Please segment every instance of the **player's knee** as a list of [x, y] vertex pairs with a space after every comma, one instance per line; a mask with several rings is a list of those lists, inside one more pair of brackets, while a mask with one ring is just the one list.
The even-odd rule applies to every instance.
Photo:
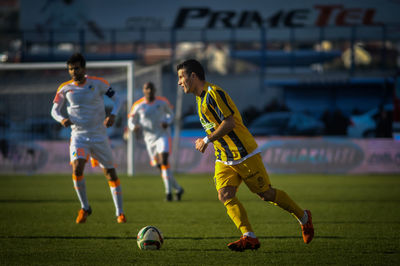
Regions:
[[224, 197], [225, 196], [220, 193], [218, 193], [218, 197], [219, 201], [221, 201], [223, 204], [227, 199]]
[[83, 175], [83, 173], [82, 169], [73, 164], [73, 174], [77, 176], [79, 176]]
[[270, 186], [268, 190], [264, 191], [265, 192], [258, 193], [259, 197], [264, 201], [272, 201], [272, 203], [275, 199], [276, 195], [276, 190]]
[[83, 175], [84, 165], [85, 167], [85, 162], [80, 159], [76, 160], [75, 159], [72, 163], [73, 173], [75, 176], [81, 176]]
[[160, 160], [162, 165], [168, 165], [169, 162], [168, 161], [169, 154], [167, 153], [162, 153], [160, 157], [161, 157]]
[[110, 168], [112, 169], [104, 169], [104, 174], [109, 181], [116, 181], [118, 178], [116, 172], [114, 168]]
[[74, 170], [73, 173], [75, 176], [82, 176], [83, 175], [83, 171], [79, 170], [81, 171], [77, 170]]
[[218, 191], [218, 199], [223, 203], [224, 203], [228, 200], [234, 198], [236, 193], [236, 188], [234, 187], [225, 187], [219, 190]]

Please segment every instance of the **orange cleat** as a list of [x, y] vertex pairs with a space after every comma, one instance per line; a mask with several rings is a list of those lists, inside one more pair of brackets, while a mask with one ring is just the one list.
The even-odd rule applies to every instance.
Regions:
[[308, 216], [308, 220], [306, 224], [302, 225], [301, 224], [302, 234], [304, 242], [305, 243], [307, 244], [311, 242], [314, 236], [314, 228], [312, 222], [312, 216], [310, 211], [308, 210], [306, 210]]
[[257, 250], [260, 246], [260, 242], [259, 242], [258, 238], [254, 238], [246, 236], [242, 236], [240, 239], [234, 242], [228, 244], [228, 248], [232, 250], [233, 251], [239, 251], [241, 252], [247, 249], [253, 250]]
[[124, 214], [123, 213], [121, 214], [117, 217], [117, 222], [120, 223], [126, 223], [127, 221], [127, 220]]
[[90, 206], [88, 210], [83, 209], [83, 208], [79, 210], [78, 215], [76, 219], [76, 223], [78, 224], [83, 223], [85, 223], [88, 216], [91, 215], [92, 211], [91, 207]]

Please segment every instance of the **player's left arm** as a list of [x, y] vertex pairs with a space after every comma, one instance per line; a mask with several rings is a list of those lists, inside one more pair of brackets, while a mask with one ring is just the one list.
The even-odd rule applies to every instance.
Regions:
[[174, 118], [174, 114], [172, 110], [172, 106], [168, 103], [170, 102], [166, 102], [166, 104], [164, 104], [164, 109], [165, 115], [163, 120], [162, 121], [162, 127], [165, 128], [166, 128], [172, 124]]
[[104, 124], [107, 128], [112, 126], [114, 124], [115, 120], [115, 118], [121, 106], [122, 101], [121, 100], [117, 93], [110, 87], [109, 88], [105, 94], [107, 96], [112, 100], [114, 104], [111, 112], [110, 115], [107, 116], [104, 121]]

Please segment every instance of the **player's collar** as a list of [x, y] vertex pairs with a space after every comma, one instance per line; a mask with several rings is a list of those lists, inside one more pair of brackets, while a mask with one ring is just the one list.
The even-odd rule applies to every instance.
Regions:
[[148, 100], [145, 96], [144, 98], [146, 103], [149, 104], [154, 103], [156, 99], [156, 97], [152, 98], [154, 99], [150, 99]]
[[200, 96], [202, 99], [204, 97], [210, 85], [208, 82], [205, 82], [201, 93]]
[[88, 76], [86, 75], [85, 74], [84, 81], [83, 83], [78, 83], [77, 81], [73, 80], [73, 84], [77, 86], [82, 87], [87, 83]]

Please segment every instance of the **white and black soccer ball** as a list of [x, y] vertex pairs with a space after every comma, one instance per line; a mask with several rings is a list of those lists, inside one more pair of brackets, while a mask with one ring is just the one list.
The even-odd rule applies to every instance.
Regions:
[[157, 228], [153, 226], [144, 226], [138, 233], [137, 238], [137, 242], [139, 249], [144, 250], [155, 250], [160, 249], [164, 241], [163, 235], [161, 231]]

